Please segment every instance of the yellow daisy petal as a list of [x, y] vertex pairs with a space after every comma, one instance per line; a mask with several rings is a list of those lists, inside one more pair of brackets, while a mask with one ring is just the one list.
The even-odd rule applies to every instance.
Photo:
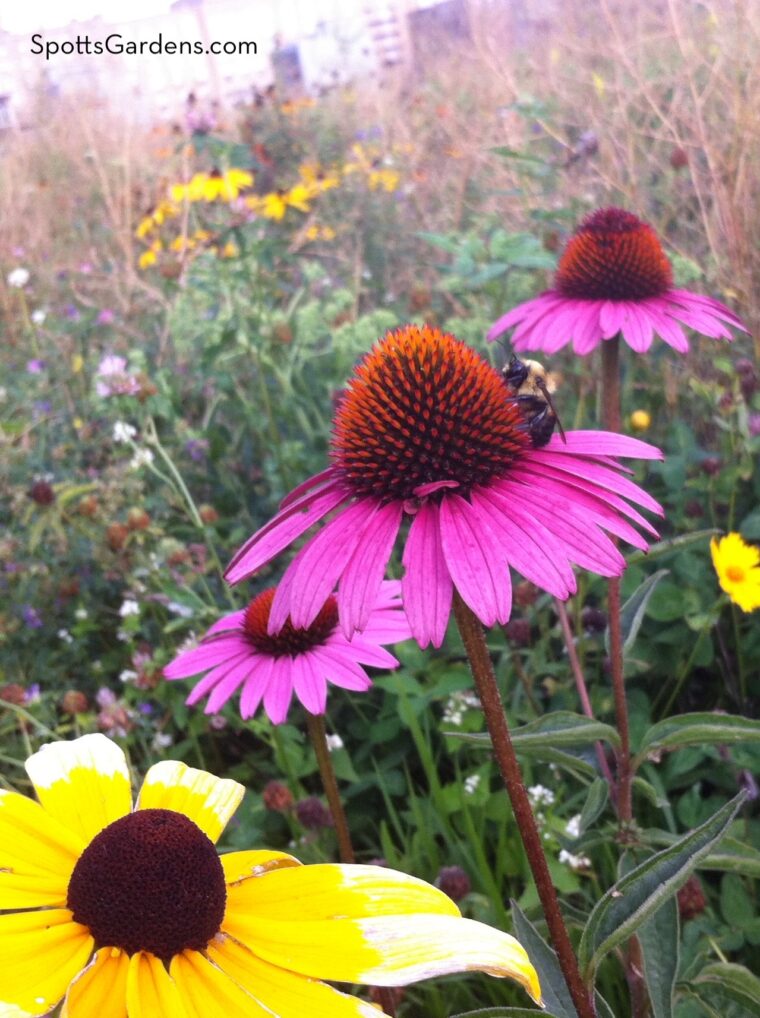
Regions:
[[[158, 958], [148, 952], [138, 952], [130, 957], [126, 985], [126, 999], [129, 1018], [189, 1018], [189, 1013], [184, 1005], [179, 991], [163, 964]], [[208, 1015], [220, 1013], [210, 1009]]]
[[131, 793], [128, 769], [123, 751], [113, 742], [101, 734], [90, 734], [68, 742], [64, 741], [47, 744], [26, 761], [26, 768], [42, 805], [46, 811], [89, 843], [102, 829], [131, 811]]
[[16, 793], [0, 790], [0, 909], [18, 909], [65, 904], [69, 879], [79, 856], [86, 846], [86, 842], [52, 818], [37, 802]]
[[137, 805], [137, 809], [160, 808], [182, 813], [194, 822], [209, 838], [212, 842], [216, 842], [241, 801], [245, 791], [243, 786], [231, 779], [220, 779], [206, 772], [191, 768], [179, 761], [161, 761], [149, 769], [140, 791]]
[[[293, 868], [282, 868], [265, 874], [259, 879], [245, 881], [228, 888], [227, 914], [231, 922], [246, 921], [249, 916], [257, 920], [273, 919], [298, 923], [307, 920], [357, 919], [383, 915], [404, 916], [420, 913], [459, 916], [459, 909], [448, 896], [428, 883], [402, 873], [376, 866], [318, 864]], [[223, 927], [229, 928], [227, 918]]]
[[537, 975], [523, 947], [512, 936], [475, 921], [447, 915], [379, 915], [365, 919], [342, 919], [295, 921], [287, 922], [235, 914], [225, 919], [224, 930], [251, 947], [261, 957], [275, 965], [311, 977], [333, 981], [395, 986], [452, 973], [473, 970], [515, 979], [539, 1002], [540, 989]]
[[220, 856], [226, 884], [230, 884], [255, 877], [259, 877], [273, 869], [284, 867], [301, 866], [300, 862], [292, 856], [279, 852], [263, 850], [252, 850], [224, 854]]
[[272, 965], [256, 957], [245, 947], [228, 938], [222, 941], [214, 940], [207, 948], [208, 957], [252, 995], [277, 1018], [380, 1018], [383, 1014], [373, 1005], [343, 993], [319, 981], [301, 976]]
[[222, 971], [196, 951], [186, 951], [172, 959], [170, 973], [177, 987], [189, 1018], [208, 1018], [212, 1015], [233, 1015], [237, 1018], [274, 1018], [270, 1011], [266, 1010]]
[[0, 992], [4, 1003], [13, 1004], [32, 1015], [44, 1015], [63, 998], [70, 983], [87, 964], [95, 944], [87, 928], [73, 921], [71, 912], [66, 909], [46, 909], [0, 916]]
[[61, 1012], [61, 1018], [127, 1018], [127, 973], [129, 965], [129, 956], [120, 949], [106, 947], [97, 952], [88, 966], [75, 978], [70, 987]]
[[732, 532], [718, 542], [714, 537], [711, 541], [711, 556], [721, 589], [745, 612], [750, 612], [760, 608], [760, 550], [752, 545], [748, 545], [738, 533]]

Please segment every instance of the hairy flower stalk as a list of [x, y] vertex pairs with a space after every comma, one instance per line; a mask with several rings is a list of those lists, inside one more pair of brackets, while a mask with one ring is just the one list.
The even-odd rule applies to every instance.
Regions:
[[348, 825], [328, 747], [324, 721], [322, 716], [307, 714], [307, 726], [317, 762], [323, 786], [335, 827], [340, 859], [344, 863], [353, 863], [355, 858]]
[[561, 912], [558, 900], [515, 752], [482, 627], [479, 621], [459, 595], [455, 593], [453, 609], [456, 621], [468, 658], [488, 727], [493, 750], [511, 803], [518, 829], [533, 875], [552, 941], [569, 991], [580, 1018], [595, 1018], [595, 1009], [588, 991], [585, 987]]

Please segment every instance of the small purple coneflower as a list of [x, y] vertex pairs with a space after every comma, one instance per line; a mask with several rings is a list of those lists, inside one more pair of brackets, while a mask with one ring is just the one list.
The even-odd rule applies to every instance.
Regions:
[[516, 325], [511, 341], [515, 351], [538, 350], [553, 353], [572, 341], [575, 353], [585, 357], [603, 341], [620, 334], [636, 353], [647, 353], [656, 334], [679, 353], [687, 353], [689, 344], [681, 324], [713, 338], [732, 339], [728, 325], [747, 332], [744, 323], [719, 300], [674, 287], [671, 265], [653, 228], [627, 211], [605, 207], [586, 217], [569, 241], [559, 261], [553, 288], [519, 305], [497, 320], [487, 334], [492, 341]]
[[242, 685], [240, 708], [242, 719], [250, 718], [262, 702], [271, 721], [278, 725], [286, 720], [293, 692], [310, 714], [324, 714], [328, 683], [354, 691], [364, 692], [372, 685], [364, 667], [396, 668], [400, 662], [382, 646], [410, 639], [411, 632], [400, 603], [400, 584], [390, 581], [381, 584], [377, 590], [363, 632], [348, 640], [339, 629], [336, 598], [328, 593], [307, 626], [295, 626], [288, 619], [274, 636], [268, 630], [270, 611], [278, 588], [269, 588], [253, 599], [246, 608], [225, 616], [211, 627], [199, 646], [180, 655], [163, 669], [164, 677], [171, 680], [186, 678], [204, 671], [208, 672], [185, 701], [192, 706], [209, 693], [205, 713], [217, 713]]
[[409, 523], [403, 554], [402, 600], [415, 638], [422, 647], [443, 643], [455, 589], [486, 626], [509, 621], [512, 600], [510, 566], [543, 589], [563, 599], [576, 591], [573, 564], [610, 577], [622, 574], [625, 560], [606, 532], [645, 550], [647, 542], [631, 523], [656, 536], [656, 531], [628, 502], [661, 514], [661, 506], [625, 476], [614, 456], [662, 459], [659, 449], [635, 439], [606, 432], [568, 432], [564, 442], [555, 437], [542, 448], [533, 447], [526, 419], [500, 373], [460, 340], [433, 327], [408, 325], [386, 335], [358, 366], [337, 407], [332, 440], [332, 466], [289, 493], [277, 515], [246, 542], [229, 565], [225, 576], [232, 584], [249, 577], [329, 513], [334, 517], [300, 550], [284, 575], [272, 604], [268, 632], [277, 633], [289, 616], [293, 625], [308, 628], [338, 582], [337, 604], [344, 635], [365, 631], [399, 531]]

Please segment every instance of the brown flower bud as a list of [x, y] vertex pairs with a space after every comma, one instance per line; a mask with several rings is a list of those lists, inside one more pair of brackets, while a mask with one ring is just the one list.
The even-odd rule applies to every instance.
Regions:
[[527, 607], [535, 603], [538, 596], [538, 590], [530, 581], [524, 580], [517, 584], [514, 590], [514, 602], [521, 607]]
[[142, 508], [133, 506], [128, 510], [127, 517], [127, 526], [129, 530], [134, 531], [147, 529], [151, 522], [149, 514]]
[[92, 517], [98, 512], [98, 503], [96, 498], [92, 495], [88, 495], [81, 500], [78, 505], [77, 510], [81, 515], [88, 517]]
[[675, 170], [679, 170], [687, 167], [689, 162], [687, 153], [682, 147], [676, 146], [671, 150], [670, 159], [670, 165]]
[[61, 701], [61, 709], [64, 713], [72, 715], [84, 713], [88, 710], [89, 705], [88, 700], [85, 694], [78, 690], [68, 690], [64, 695]]
[[119, 551], [123, 549], [129, 536], [129, 528], [122, 523], [116, 522], [109, 525], [106, 532], [106, 536], [107, 542], [112, 551]]
[[198, 510], [200, 518], [204, 524], [209, 525], [213, 524], [218, 521], [219, 515], [216, 509], [211, 505], [203, 503], [205, 504], [200, 505]]
[[519, 618], [513, 618], [503, 626], [504, 634], [510, 642], [519, 647], [525, 647], [530, 645], [531, 641], [531, 627], [530, 623], [527, 619]]
[[700, 880], [696, 875], [692, 875], [681, 889], [677, 893], [678, 910], [682, 920], [687, 921], [699, 915], [705, 911], [707, 901]]
[[46, 481], [40, 480], [34, 482], [29, 489], [27, 493], [29, 498], [39, 505], [44, 506], [51, 505], [55, 500], [56, 496], [53, 487]]
[[281, 812], [285, 812], [293, 806], [294, 800], [292, 794], [286, 785], [276, 780], [271, 780], [265, 787], [263, 791], [263, 801], [266, 808], [273, 811]]
[[0, 698], [8, 703], [14, 704], [20, 706], [24, 705], [26, 701], [26, 693], [24, 687], [17, 683], [8, 683], [0, 688]]
[[333, 826], [333, 820], [329, 811], [319, 798], [312, 796], [298, 802], [295, 807], [296, 817], [303, 827], [314, 830]]
[[471, 881], [467, 873], [460, 866], [453, 866], [441, 867], [434, 884], [452, 899], [455, 903], [461, 901], [472, 889]]

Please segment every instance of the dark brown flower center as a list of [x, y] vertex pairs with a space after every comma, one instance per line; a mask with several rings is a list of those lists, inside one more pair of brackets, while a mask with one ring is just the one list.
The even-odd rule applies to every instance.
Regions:
[[637, 300], [660, 295], [673, 285], [672, 269], [653, 228], [624, 209], [606, 208], [595, 211], [583, 221], [561, 256], [555, 279], [555, 287], [563, 296], [588, 299]]
[[434, 327], [407, 325], [387, 334], [360, 363], [344, 392], [336, 412], [332, 441], [332, 457], [357, 495], [389, 500], [413, 498], [419, 486], [439, 482], [454, 482], [460, 494], [467, 494], [472, 487], [506, 473], [513, 458], [529, 445], [524, 419], [498, 371], [460, 340]]
[[243, 624], [244, 633], [256, 648], [266, 654], [277, 657], [287, 655], [297, 655], [324, 643], [338, 625], [338, 611], [336, 599], [330, 595], [311, 625], [305, 628], [294, 627], [289, 618], [281, 630], [275, 635], [268, 635], [267, 628], [271, 608], [277, 588], [269, 588], [252, 600], [246, 609]]
[[150, 952], [165, 961], [185, 949], [202, 950], [220, 929], [225, 910], [226, 892], [223, 869], [214, 845], [195, 823], [182, 814], [166, 809], [139, 810], [112, 823], [95, 837], [79, 858], [69, 882], [67, 904], [75, 921], [88, 927], [98, 947], [115, 946], [131, 954], [141, 950]]

